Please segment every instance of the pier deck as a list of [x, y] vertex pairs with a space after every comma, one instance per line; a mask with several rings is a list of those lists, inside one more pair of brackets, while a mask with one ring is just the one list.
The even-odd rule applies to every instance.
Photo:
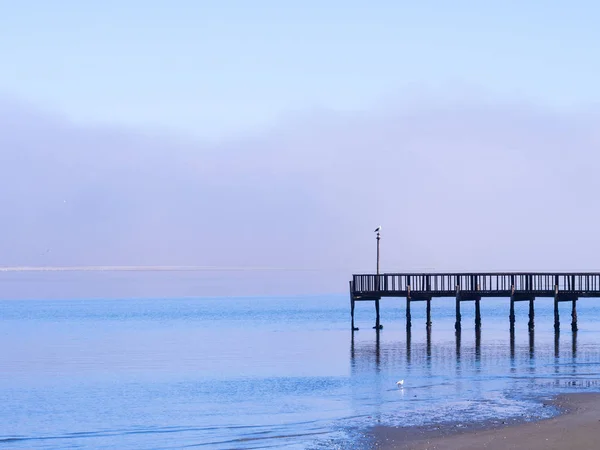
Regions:
[[407, 328], [411, 326], [410, 304], [414, 301], [427, 301], [427, 326], [431, 327], [430, 304], [433, 297], [453, 297], [456, 303], [456, 318], [455, 327], [458, 332], [461, 327], [460, 303], [464, 301], [474, 301], [476, 310], [475, 324], [478, 329], [481, 325], [479, 302], [484, 297], [510, 297], [510, 324], [513, 329], [515, 320], [514, 309], [514, 301], [529, 301], [529, 328], [534, 329], [534, 301], [536, 297], [554, 297], [554, 326], [557, 331], [560, 326], [558, 303], [564, 301], [572, 301], [572, 330], [577, 331], [577, 319], [576, 302], [581, 297], [600, 297], [600, 273], [557, 273], [537, 272], [473, 273], [410, 273], [354, 274], [350, 283], [350, 290], [352, 329], [356, 329], [354, 325], [354, 306], [356, 301], [374, 301], [376, 310], [376, 329], [380, 329], [379, 300], [384, 297], [406, 297]]

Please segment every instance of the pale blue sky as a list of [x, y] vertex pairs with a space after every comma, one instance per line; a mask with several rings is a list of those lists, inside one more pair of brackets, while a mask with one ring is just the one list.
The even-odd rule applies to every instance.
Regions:
[[599, 102], [600, 87], [597, 81], [600, 70], [600, 3], [590, 0], [568, 1], [505, 1], [294, 0], [118, 0], [92, 1], [70, 0], [0, 0], [0, 92], [63, 112], [75, 120], [140, 125], [158, 125], [208, 136], [269, 126], [283, 114], [316, 108], [361, 109], [382, 101], [386, 96], [421, 89], [439, 92], [471, 85], [501, 98], [528, 99], [560, 107]]

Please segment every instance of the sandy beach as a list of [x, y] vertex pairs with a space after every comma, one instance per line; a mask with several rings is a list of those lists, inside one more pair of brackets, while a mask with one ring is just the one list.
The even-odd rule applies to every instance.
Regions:
[[437, 430], [385, 427], [378, 427], [374, 429], [375, 444], [373, 448], [390, 450], [395, 449], [415, 450], [436, 449], [442, 450], [513, 449], [556, 449], [585, 450], [600, 448], [600, 394], [582, 393], [559, 395], [552, 403], [563, 412], [559, 415], [550, 419], [511, 425], [503, 425], [457, 431], [456, 426], [440, 426]]

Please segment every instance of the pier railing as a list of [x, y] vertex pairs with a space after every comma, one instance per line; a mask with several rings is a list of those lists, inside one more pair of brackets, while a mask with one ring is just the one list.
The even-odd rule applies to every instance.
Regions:
[[590, 296], [600, 296], [600, 273], [420, 273], [387, 273], [385, 274], [359, 274], [353, 275], [353, 295], [360, 297], [397, 296], [401, 297], [421, 294], [433, 297], [455, 296], [457, 291], [477, 293], [483, 297], [510, 296], [516, 294], [523, 294], [539, 296], [554, 296], [557, 292], [573, 294], [581, 297]]

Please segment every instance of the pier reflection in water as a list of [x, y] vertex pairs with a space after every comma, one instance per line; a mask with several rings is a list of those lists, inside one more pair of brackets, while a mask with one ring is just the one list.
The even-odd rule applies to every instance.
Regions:
[[[413, 332], [409, 328], [405, 334], [405, 349], [404, 353], [407, 366], [414, 362], [411, 357], [416, 357], [419, 364], [425, 362], [428, 367], [434, 365], [433, 360], [437, 359], [437, 363], [446, 362], [452, 353], [452, 362], [461, 363], [461, 352], [465, 352], [467, 357], [474, 361], [479, 362], [483, 359], [489, 361], [501, 361], [507, 356], [509, 361], [522, 360], [525, 355], [533, 361], [536, 355], [535, 330], [528, 331], [522, 334], [527, 335], [527, 341], [515, 345], [516, 335], [514, 330], [509, 331], [508, 351], [506, 356], [501, 345], [496, 339], [485, 344], [482, 351], [482, 333], [481, 329], [473, 331], [473, 344], [467, 347], [461, 343], [466, 332], [462, 331], [455, 332], [453, 341], [446, 340], [433, 344], [435, 351], [432, 355], [432, 331], [429, 327], [424, 334], [425, 342], [417, 342], [413, 344]], [[382, 339], [383, 331], [375, 330], [373, 338], [373, 347], [369, 348], [369, 339], [361, 339], [358, 344], [355, 332], [351, 332], [351, 358], [353, 370], [359, 370], [361, 366], [372, 367], [380, 371], [383, 357], [383, 365], [394, 365], [395, 358], [401, 355], [400, 347], [402, 342], [385, 340], [382, 348]], [[577, 358], [577, 340], [578, 332], [566, 333], [561, 342], [561, 332], [553, 332], [553, 354], [557, 362], [562, 358], [569, 358], [575, 362]], [[542, 357], [547, 358], [549, 347], [547, 343], [541, 343], [538, 350], [542, 353]], [[600, 361], [600, 347], [593, 351]], [[568, 336], [570, 346], [565, 345]], [[374, 364], [368, 364], [371, 358]], [[451, 346], [455, 352], [450, 351]]]
[[[448, 329], [425, 328], [402, 331], [376, 330], [362, 334], [354, 331], [351, 335], [351, 375], [364, 379], [369, 373], [373, 374], [371, 390], [373, 402], [381, 402], [381, 412], [385, 412], [386, 406], [393, 410], [392, 416], [402, 417], [421, 412], [434, 420], [436, 414], [432, 407], [451, 415], [450, 407], [459, 408], [461, 416], [475, 420], [501, 416], [503, 412], [507, 414], [537, 416], [526, 405], [540, 405], [539, 399], [561, 392], [579, 391], [583, 389], [600, 390], [600, 346], [592, 334], [531, 330], [525, 324], [523, 328], [500, 333], [492, 329], [464, 330], [450, 333]], [[404, 378], [404, 389], [398, 389], [394, 382]]]

